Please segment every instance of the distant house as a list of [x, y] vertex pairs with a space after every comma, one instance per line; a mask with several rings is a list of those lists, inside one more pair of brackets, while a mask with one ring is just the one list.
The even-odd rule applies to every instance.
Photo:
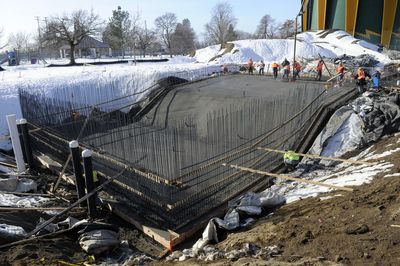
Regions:
[[[85, 57], [98, 58], [104, 56], [112, 56], [112, 52], [111, 48], [108, 44], [95, 39], [95, 38], [88, 36], [83, 38], [79, 44], [75, 47], [75, 57], [80, 58]], [[70, 45], [66, 44], [60, 47], [60, 56], [61, 58], [65, 58], [69, 57], [70, 49]]]

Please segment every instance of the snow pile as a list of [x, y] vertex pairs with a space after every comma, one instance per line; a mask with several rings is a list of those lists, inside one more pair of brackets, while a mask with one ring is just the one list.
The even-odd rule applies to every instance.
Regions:
[[[317, 59], [320, 55], [324, 57], [333, 58], [346, 54], [353, 56], [359, 56], [365, 54], [370, 54], [383, 64], [387, 64], [391, 61], [388, 56], [378, 52], [378, 46], [369, 43], [355, 38], [344, 31], [336, 31], [332, 32], [322, 31], [317, 32], [307, 32], [299, 34], [297, 38], [296, 49], [296, 58]], [[282, 62], [285, 58], [289, 59], [293, 58], [294, 46], [294, 39], [260, 39], [258, 40], [242, 40], [233, 42], [234, 48], [225, 54], [225, 49], [219, 50], [220, 46], [216, 45], [197, 50], [195, 57], [198, 62], [207, 63], [213, 58], [216, 58], [211, 62], [216, 64], [229, 63], [238, 63], [242, 64], [247, 62], [250, 57], [255, 61], [263, 60], [267, 63], [278, 62]]]
[[[141, 91], [153, 85], [157, 80], [170, 75], [176, 75], [183, 78], [195, 79], [196, 78], [209, 75], [215, 72], [220, 72], [220, 67], [215, 65], [195, 64], [183, 63], [186, 62], [192, 62], [196, 59], [180, 56], [168, 62], [162, 63], [139, 63], [135, 66], [130, 64], [124, 64], [88, 66], [60, 67], [47, 68], [37, 65], [24, 65], [13, 67], [9, 67], [0, 74], [0, 136], [8, 135], [8, 129], [5, 116], [9, 114], [16, 114], [18, 119], [21, 117], [21, 113], [18, 95], [18, 89], [23, 89], [33, 92], [43, 92], [46, 97], [61, 99], [72, 102], [78, 105], [83, 104], [87, 105], [99, 103], [111, 99]], [[0, 139], [0, 149], [11, 149], [10, 142], [6, 141]], [[132, 102], [142, 96], [137, 95], [138, 98], [126, 99]]]
[[[303, 179], [309, 179], [331, 185], [340, 186], [358, 186], [372, 181], [375, 175], [384, 172], [388, 172], [393, 166], [393, 164], [383, 162], [372, 166], [359, 165], [355, 166], [348, 166], [348, 164], [342, 164], [330, 170], [315, 170], [300, 177]], [[288, 183], [288, 182], [283, 183], [278, 182], [277, 184], [272, 186], [270, 190], [285, 196], [287, 203], [310, 197], [314, 197], [322, 193], [331, 191], [331, 188], [297, 182]]]

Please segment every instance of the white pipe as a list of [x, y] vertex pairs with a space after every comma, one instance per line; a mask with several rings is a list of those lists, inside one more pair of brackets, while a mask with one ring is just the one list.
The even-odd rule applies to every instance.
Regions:
[[15, 159], [17, 164], [17, 169], [20, 174], [26, 170], [20, 141], [16, 122], [16, 116], [17, 115], [13, 114], [12, 115], [8, 115], [6, 116], [11, 138], [13, 149], [15, 155]]

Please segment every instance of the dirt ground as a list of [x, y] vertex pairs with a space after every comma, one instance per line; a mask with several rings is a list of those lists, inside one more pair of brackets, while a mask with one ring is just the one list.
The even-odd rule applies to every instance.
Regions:
[[[247, 243], [253, 243], [260, 247], [277, 245], [281, 253], [271, 258], [242, 258], [236, 261], [224, 259], [206, 263], [192, 259], [181, 263], [183, 265], [197, 265], [201, 264], [220, 265], [335, 265], [339, 264], [360, 265], [400, 265], [400, 227], [395, 227], [391, 225], [400, 225], [400, 176], [384, 177], [386, 175], [400, 172], [400, 151], [378, 160], [390, 161], [394, 166], [390, 172], [378, 174], [372, 183], [356, 187], [353, 192], [335, 192], [327, 193], [315, 198], [307, 198], [282, 207], [269, 217], [260, 219], [248, 230], [229, 234], [226, 239], [216, 245], [221, 250], [228, 251], [242, 248]], [[379, 141], [371, 150], [380, 153], [386, 150], [393, 150], [400, 147], [400, 134]], [[178, 262], [161, 262], [162, 265], [172, 265]], [[329, 195], [335, 197], [324, 200], [320, 199]]]

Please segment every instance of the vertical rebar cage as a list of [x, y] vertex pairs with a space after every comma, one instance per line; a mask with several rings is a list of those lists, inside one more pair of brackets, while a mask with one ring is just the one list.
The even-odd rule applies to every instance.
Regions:
[[328, 99], [337, 98], [347, 93], [345, 88], [325, 91], [323, 83], [309, 82], [286, 82], [274, 81], [266, 77], [252, 77], [241, 75], [218, 76], [194, 81], [191, 73], [181, 74], [176, 77], [168, 77], [160, 80], [138, 98], [133, 97], [136, 93], [117, 98], [110, 95], [108, 100], [94, 104], [80, 100], [78, 104], [66, 96], [54, 94], [52, 98], [40, 93], [33, 93], [26, 89], [20, 89], [20, 100], [23, 116], [29, 121], [34, 151], [49, 155], [61, 163], [66, 161], [69, 153], [68, 142], [76, 138], [85, 147], [93, 150], [93, 160], [94, 168], [105, 175], [111, 176], [116, 174], [122, 166], [129, 168], [117, 181], [108, 186], [106, 190], [125, 204], [136, 210], [139, 215], [150, 217], [152, 221], [164, 228], [175, 228], [192, 221], [243, 192], [265, 181], [265, 177], [242, 172], [221, 166], [222, 163], [236, 164], [263, 170], [272, 170], [282, 162], [280, 155], [256, 150], [260, 146], [278, 148], [293, 148], [300, 143], [316, 115], [321, 110]]

